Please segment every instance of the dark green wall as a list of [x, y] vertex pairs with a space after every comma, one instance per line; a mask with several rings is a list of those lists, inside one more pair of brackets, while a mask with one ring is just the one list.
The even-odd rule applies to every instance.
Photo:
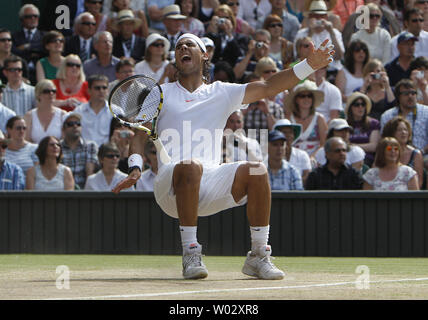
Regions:
[[[119, 194], [78, 191], [65, 193], [26, 192], [0, 192], [0, 253], [90, 254], [181, 254], [180, 240], [177, 221], [164, 214], [155, 202], [152, 193], [133, 192]], [[428, 192], [420, 191], [395, 193], [359, 192], [305, 192], [273, 193], [272, 202], [270, 242], [275, 256], [326, 256], [371, 257], [428, 257]], [[244, 206], [199, 219], [198, 237], [206, 255], [245, 255], [250, 246], [248, 226]]]

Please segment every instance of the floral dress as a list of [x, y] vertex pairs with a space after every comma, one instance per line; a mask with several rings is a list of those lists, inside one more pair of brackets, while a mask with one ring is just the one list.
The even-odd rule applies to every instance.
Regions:
[[389, 181], [382, 181], [379, 176], [379, 168], [371, 168], [364, 174], [363, 178], [366, 182], [372, 186], [374, 190], [389, 191], [403, 191], [408, 190], [408, 182], [417, 174], [415, 170], [405, 165], [401, 165], [398, 170], [397, 174], [395, 178]]

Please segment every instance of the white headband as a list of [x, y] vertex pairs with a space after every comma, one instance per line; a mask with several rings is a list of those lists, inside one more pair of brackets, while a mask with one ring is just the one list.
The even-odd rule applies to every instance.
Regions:
[[178, 43], [181, 39], [186, 38], [190, 38], [196, 42], [204, 53], [206, 53], [206, 47], [202, 40], [200, 38], [193, 34], [189, 33], [184, 33], [186, 34], [181, 35], [178, 39], [176, 43]]

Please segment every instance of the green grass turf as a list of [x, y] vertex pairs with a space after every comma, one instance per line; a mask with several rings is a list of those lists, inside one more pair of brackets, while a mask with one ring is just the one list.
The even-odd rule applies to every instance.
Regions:
[[[0, 272], [43, 270], [51, 270], [53, 266], [66, 265], [73, 270], [110, 270], [119, 269], [123, 270], [148, 269], [176, 269], [181, 270], [181, 256], [135, 255], [15, 255], [0, 255]], [[296, 272], [322, 273], [355, 274], [355, 269], [360, 265], [369, 266], [371, 275], [388, 275], [415, 276], [428, 275], [428, 258], [341, 258], [319, 257], [276, 257], [273, 262], [279, 267], [291, 273]], [[205, 256], [204, 261], [209, 269], [223, 272], [240, 270], [244, 261], [245, 257], [231, 257]]]

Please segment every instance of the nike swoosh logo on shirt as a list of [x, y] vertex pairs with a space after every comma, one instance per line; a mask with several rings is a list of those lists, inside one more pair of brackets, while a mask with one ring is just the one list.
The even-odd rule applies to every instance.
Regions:
[[195, 100], [193, 99], [189, 100], [185, 100], [185, 102], [191, 102]]

